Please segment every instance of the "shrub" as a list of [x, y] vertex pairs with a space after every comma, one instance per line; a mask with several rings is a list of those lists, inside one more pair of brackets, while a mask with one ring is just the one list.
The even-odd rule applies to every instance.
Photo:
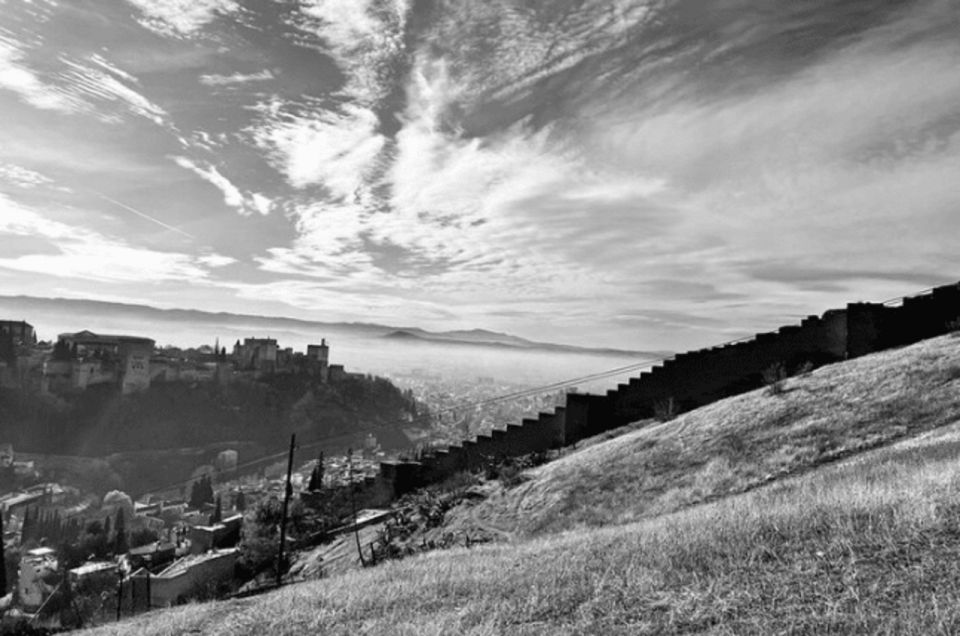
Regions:
[[784, 382], [787, 377], [786, 369], [782, 363], [776, 363], [765, 369], [762, 375], [764, 384], [767, 386], [767, 391], [769, 395], [776, 395], [781, 394], [784, 390]]
[[660, 422], [666, 422], [675, 418], [677, 414], [677, 407], [674, 399], [672, 396], [654, 403], [654, 417]]
[[796, 369], [794, 375], [798, 376], [802, 376], [807, 374], [811, 372], [816, 366], [812, 362], [808, 360], [799, 365]]

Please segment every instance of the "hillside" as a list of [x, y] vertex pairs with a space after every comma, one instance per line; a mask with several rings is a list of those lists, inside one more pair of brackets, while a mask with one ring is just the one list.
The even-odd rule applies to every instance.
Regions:
[[673, 421], [596, 443], [531, 472], [529, 482], [494, 496], [469, 514], [517, 533], [517, 541], [434, 553], [327, 580], [295, 585], [261, 597], [154, 612], [92, 633], [325, 634], [576, 634], [956, 633], [960, 628], [959, 462], [960, 422], [960, 338], [948, 336], [829, 367], [788, 381], [779, 395], [760, 390], [695, 411]]
[[498, 492], [470, 515], [506, 532], [526, 535], [627, 522], [671, 512], [694, 503], [750, 489], [771, 480], [960, 419], [960, 337], [946, 336], [903, 348], [820, 368], [803, 376], [787, 379], [778, 395], [762, 389], [709, 405], [662, 424], [647, 422], [638, 429], [554, 461], [530, 472], [530, 480], [513, 489]]
[[237, 381], [229, 384], [174, 382], [155, 384], [145, 391], [123, 396], [115, 386], [94, 386], [85, 391], [58, 398], [52, 396], [0, 389], [0, 441], [12, 443], [19, 453], [106, 457], [122, 480], [122, 486], [134, 493], [188, 478], [198, 466], [212, 462], [217, 453], [228, 448], [238, 451], [243, 462], [286, 449], [290, 433], [296, 433], [301, 445], [326, 440], [347, 446], [359, 444], [367, 433], [379, 436], [385, 446], [393, 440], [405, 440], [397, 427], [417, 412], [417, 402], [386, 379], [367, 376], [349, 376], [323, 385], [304, 373], [269, 376], [257, 381]]

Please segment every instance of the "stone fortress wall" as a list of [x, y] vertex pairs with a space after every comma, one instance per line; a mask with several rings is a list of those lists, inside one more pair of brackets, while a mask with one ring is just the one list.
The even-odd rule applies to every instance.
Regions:
[[444, 449], [427, 453], [417, 461], [383, 462], [379, 476], [360, 487], [377, 491], [379, 503], [417, 488], [441, 481], [461, 471], [478, 469], [485, 463], [566, 446], [583, 439], [626, 424], [654, 416], [658, 405], [671, 401], [677, 412], [688, 411], [715, 401], [763, 386], [765, 372], [779, 364], [789, 374], [806, 365], [818, 366], [920, 341], [953, 330], [960, 320], [960, 283], [953, 283], [892, 303], [850, 303], [844, 309], [827, 310], [822, 316], [810, 316], [797, 325], [787, 326], [734, 343], [678, 354], [603, 395], [567, 393], [565, 406]]

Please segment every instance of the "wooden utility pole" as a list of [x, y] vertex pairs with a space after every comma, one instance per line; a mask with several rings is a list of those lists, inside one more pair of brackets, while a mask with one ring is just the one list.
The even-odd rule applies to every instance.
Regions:
[[286, 528], [289, 502], [292, 492], [291, 480], [295, 445], [295, 434], [291, 434], [285, 490], [285, 494], [283, 503], [278, 552], [276, 571], [276, 584], [278, 588], [282, 582], [282, 569]]
[[355, 539], [359, 558], [362, 566], [365, 567], [366, 563], [363, 554], [359, 537], [359, 533], [357, 511], [355, 497], [353, 478], [352, 455], [352, 448], [348, 450], [347, 458], [348, 464], [348, 486], [353, 516], [353, 520]]
[[119, 575], [117, 593], [116, 619], [118, 622], [121, 618], [121, 613], [123, 589], [123, 575], [120, 571]]

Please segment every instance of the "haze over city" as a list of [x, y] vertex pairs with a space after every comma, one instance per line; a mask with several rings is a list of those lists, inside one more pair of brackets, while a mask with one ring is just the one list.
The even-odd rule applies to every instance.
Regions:
[[683, 350], [768, 328], [855, 299], [880, 300], [952, 280], [957, 259], [949, 237], [958, 234], [960, 94], [958, 8], [952, 1], [773, 3], [633, 2], [508, 2], [168, 0], [0, 1], [0, 294], [75, 298], [331, 321], [364, 321], [438, 329], [486, 328], [540, 340], [631, 349]]

